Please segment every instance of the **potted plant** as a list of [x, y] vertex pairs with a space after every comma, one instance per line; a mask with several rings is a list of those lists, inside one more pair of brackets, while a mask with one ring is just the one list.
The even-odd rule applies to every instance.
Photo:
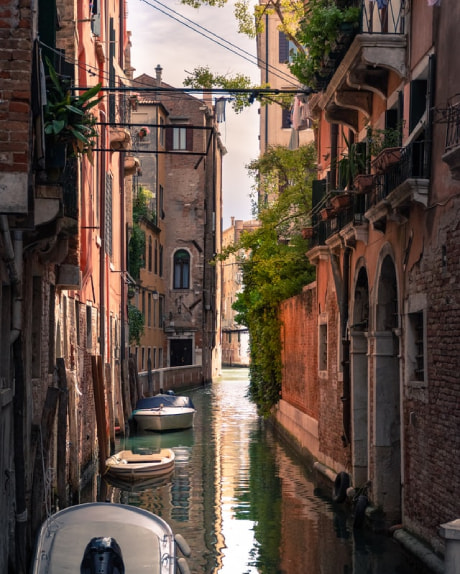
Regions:
[[366, 144], [363, 142], [350, 142], [346, 137], [344, 133], [342, 133], [346, 146], [346, 151], [342, 153], [342, 157], [337, 163], [338, 184], [340, 189], [351, 190], [355, 179], [358, 174], [365, 173], [368, 161], [366, 150]]
[[79, 95], [73, 94], [71, 90], [70, 79], [59, 76], [48, 58], [46, 58], [50, 81], [50, 85], [47, 89], [47, 102], [44, 108], [44, 129], [48, 146], [57, 146], [66, 150], [70, 148], [75, 155], [86, 155], [92, 163], [92, 152], [98, 133], [96, 127], [97, 119], [90, 111], [101, 101], [102, 97], [96, 97], [101, 87], [100, 83]]
[[372, 166], [377, 173], [383, 173], [392, 165], [399, 162], [401, 156], [402, 124], [393, 128], [379, 129], [368, 129], [368, 139], [370, 146], [370, 153], [373, 158], [372, 162]]
[[[301, 21], [297, 37], [305, 50], [296, 53], [290, 66], [291, 72], [305, 84], [311, 86], [315, 86], [329, 74], [322, 71], [325, 64], [330, 53], [334, 54], [334, 72], [345, 50], [358, 30], [361, 11], [360, 7], [353, 6], [342, 9], [326, 0], [310, 0], [307, 5], [305, 18]], [[348, 43], [343, 43], [345, 35]]]

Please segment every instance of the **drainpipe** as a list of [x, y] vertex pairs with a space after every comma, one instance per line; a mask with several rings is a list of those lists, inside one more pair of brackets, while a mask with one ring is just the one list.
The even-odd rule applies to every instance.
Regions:
[[[106, 172], [106, 152], [102, 151], [101, 156], [100, 185], [100, 237], [101, 241], [100, 252], [100, 353], [103, 366], [105, 363], [105, 348], [106, 344], [105, 337], [105, 322], [106, 318], [105, 301], [105, 286], [106, 280], [105, 257], [105, 226], [105, 218], [106, 204], [105, 200], [106, 192], [105, 176]], [[107, 120], [105, 112], [101, 110], [100, 113], [102, 115], [101, 136], [102, 147], [105, 148], [106, 138], [106, 127], [105, 123]]]
[[346, 447], [350, 444], [351, 432], [351, 393], [350, 370], [350, 343], [348, 325], [349, 276], [351, 252], [351, 248], [346, 247], [344, 251], [342, 296], [340, 305], [341, 307], [341, 318], [342, 359], [343, 373], [343, 396], [341, 396], [343, 412], [343, 434], [342, 438], [343, 446]]
[[24, 433], [25, 405], [25, 379], [23, 367], [22, 330], [22, 298], [21, 287], [23, 267], [23, 244], [21, 232], [14, 232], [14, 248], [11, 239], [7, 215], [3, 214], [0, 217], [0, 230], [4, 241], [5, 257], [11, 284], [13, 288], [12, 323], [10, 334], [10, 343], [13, 348], [14, 374], [13, 419], [14, 459], [16, 520], [15, 529], [16, 563], [18, 574], [25, 574], [27, 570], [26, 558], [27, 544], [27, 514], [24, 445], [25, 441]]

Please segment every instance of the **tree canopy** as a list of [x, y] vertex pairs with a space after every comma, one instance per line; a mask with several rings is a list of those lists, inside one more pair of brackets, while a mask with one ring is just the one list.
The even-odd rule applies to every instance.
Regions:
[[243, 233], [238, 243], [231, 246], [221, 254], [220, 259], [225, 259], [229, 253], [245, 253], [239, 260], [242, 270], [244, 287], [233, 306], [237, 312], [236, 321], [248, 327], [250, 335], [250, 352], [251, 358], [249, 395], [263, 416], [269, 414], [271, 408], [279, 399], [282, 371], [279, 308], [280, 302], [301, 292], [304, 285], [312, 281], [314, 277], [314, 269], [304, 255], [309, 247], [300, 230], [309, 223], [311, 207], [311, 181], [316, 175], [314, 145], [308, 145], [293, 151], [282, 147], [273, 147], [248, 166], [250, 173], [256, 176], [255, 188], [262, 200], [256, 202], [260, 227], [251, 232]]

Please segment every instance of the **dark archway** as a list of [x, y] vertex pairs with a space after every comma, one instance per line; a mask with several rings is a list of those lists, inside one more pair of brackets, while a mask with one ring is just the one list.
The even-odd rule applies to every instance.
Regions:
[[398, 289], [396, 271], [392, 257], [386, 253], [381, 263], [377, 284], [373, 349], [374, 397], [373, 445], [375, 465], [373, 480], [374, 503], [382, 506], [390, 523], [400, 522], [401, 513], [401, 440], [400, 389], [399, 340], [399, 312]]
[[369, 415], [368, 352], [369, 299], [369, 288], [367, 270], [363, 265], [359, 270], [356, 280], [354, 290], [352, 319], [350, 327], [351, 348], [352, 410], [352, 469], [353, 483], [357, 486], [361, 486], [368, 480], [369, 474], [368, 468], [369, 452]]

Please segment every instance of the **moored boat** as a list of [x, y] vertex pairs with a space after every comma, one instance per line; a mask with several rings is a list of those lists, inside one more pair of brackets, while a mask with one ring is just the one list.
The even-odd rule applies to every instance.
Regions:
[[66, 572], [79, 572], [83, 574], [121, 574], [132, 572], [150, 572], [154, 574], [172, 574], [190, 572], [185, 558], [176, 556], [176, 547], [180, 548], [184, 555], [190, 555], [190, 550], [180, 534], [175, 537], [169, 525], [161, 518], [146, 510], [133, 506], [110, 503], [89, 503], [70, 507], [60, 511], [48, 518], [42, 526], [38, 536], [32, 568], [32, 574], [62, 574]]
[[123, 450], [116, 453], [106, 460], [106, 473], [125, 480], [140, 480], [163, 476], [171, 473], [174, 469], [175, 457], [175, 453], [171, 448], [160, 449], [158, 452], [136, 452], [132, 450]]
[[135, 410], [133, 412], [133, 417], [139, 429], [145, 431], [163, 431], [187, 429], [193, 426], [196, 410], [191, 399], [187, 396], [164, 394], [159, 394], [154, 396], [141, 399], [137, 402]]

